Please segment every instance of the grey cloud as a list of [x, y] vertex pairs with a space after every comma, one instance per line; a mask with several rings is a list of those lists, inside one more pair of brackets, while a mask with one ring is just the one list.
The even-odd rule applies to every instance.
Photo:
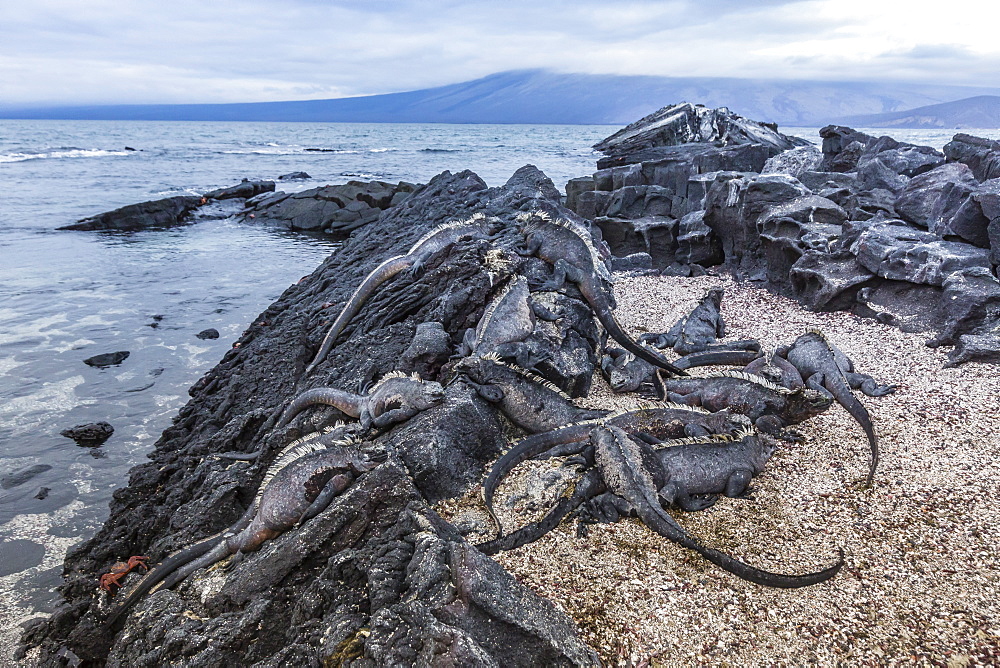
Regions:
[[[911, 78], [920, 78], [920, 68], [947, 56], [928, 46], [863, 62], [841, 52], [826, 56], [766, 55], [767, 46], [828, 36], [851, 21], [850, 17], [823, 18], [815, 9], [833, 0], [679, 0], [657, 1], [539, 0], [475, 1], [390, 0], [378, 3], [290, 0], [279, 5], [261, 0], [218, 0], [209, 4], [193, 0], [118, 2], [114, 0], [37, 0], [27, 3], [4, 3], [0, 9], [0, 73], [4, 82], [0, 103], [214, 102], [317, 98], [401, 91], [453, 83], [509, 69], [546, 68], [567, 72], [664, 75], [871, 79], [900, 72]], [[978, 60], [956, 48], [952, 57], [968, 59], [976, 70]], [[982, 84], [1000, 84], [997, 73], [989, 73]], [[931, 66], [923, 80], [939, 74]]]

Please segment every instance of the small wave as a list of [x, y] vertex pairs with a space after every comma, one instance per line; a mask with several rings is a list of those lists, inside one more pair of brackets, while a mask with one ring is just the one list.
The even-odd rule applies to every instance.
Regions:
[[377, 153], [394, 151], [397, 149], [391, 148], [372, 148], [374, 149], [369, 149], [369, 152], [373, 153]]
[[348, 177], [371, 179], [384, 178], [387, 174], [379, 172], [374, 173], [360, 172], [341, 172], [339, 176]]
[[456, 153], [462, 151], [459, 149], [433, 148], [424, 148], [419, 150], [419, 152], [426, 153]]
[[281, 148], [276, 147], [272, 148], [245, 149], [235, 150], [226, 150], [220, 152], [223, 154], [248, 155], [298, 155], [302, 153], [302, 149], [292, 148]]
[[0, 154], [0, 163], [9, 163], [40, 159], [84, 158], [91, 157], [124, 156], [129, 155], [131, 151], [123, 150], [81, 149], [69, 148], [35, 152], [19, 152], [4, 154]]

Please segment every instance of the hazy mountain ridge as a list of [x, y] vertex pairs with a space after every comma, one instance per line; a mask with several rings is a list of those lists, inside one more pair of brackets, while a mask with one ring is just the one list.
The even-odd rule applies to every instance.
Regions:
[[968, 128], [993, 128], [1000, 127], [1000, 96], [992, 95], [983, 95], [891, 113], [848, 117], [844, 122], [849, 125], [872, 128], [916, 128], [920, 129], [949, 128], [959, 129]]
[[33, 118], [145, 120], [496, 123], [626, 124], [666, 105], [688, 101], [715, 107], [726, 106], [735, 112], [755, 120], [802, 126], [821, 125], [851, 116], [893, 113], [973, 96], [1000, 95], [1000, 89], [937, 85], [675, 77], [563, 74], [538, 70], [501, 72], [472, 81], [407, 92], [341, 99], [228, 104], [128, 105], [0, 109], [2, 118]]

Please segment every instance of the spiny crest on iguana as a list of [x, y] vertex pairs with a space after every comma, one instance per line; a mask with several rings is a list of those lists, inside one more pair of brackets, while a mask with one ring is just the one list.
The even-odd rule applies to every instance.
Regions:
[[434, 381], [429, 381], [422, 378], [418, 373], [414, 372], [409, 374], [397, 370], [393, 370], [384, 375], [369, 388], [367, 394], [371, 395], [388, 382], [394, 379], [409, 379], [414, 380], [422, 384], [426, 384]]
[[419, 250], [422, 245], [442, 232], [453, 229], [467, 226], [482, 221], [486, 221], [487, 217], [482, 212], [478, 212], [471, 215], [469, 218], [461, 220], [452, 220], [434, 227], [419, 238], [408, 251], [407, 255], [412, 254]]
[[585, 226], [566, 218], [552, 218], [546, 211], [533, 211], [519, 215], [517, 221], [527, 228], [534, 225], [547, 224], [560, 226], [570, 231], [580, 239], [588, 247], [594, 268], [601, 278], [609, 283], [613, 284], [614, 280], [606, 264], [594, 242], [591, 231]]
[[796, 391], [777, 384], [761, 376], [738, 370], [725, 370], [708, 374], [701, 377], [708, 378], [735, 378], [750, 382], [768, 389], [780, 394], [794, 394]]
[[729, 434], [709, 434], [705, 435], [666, 440], [656, 447], [659, 448], [685, 445], [724, 443], [737, 442], [756, 433], [754, 429], [748, 427], [744, 427], [735, 433]]
[[508, 363], [495, 353], [489, 353], [482, 356], [481, 359], [493, 362], [508, 369], [526, 379], [556, 393], [570, 402], [574, 401], [566, 392], [550, 381], [530, 371], [513, 364]]
[[[294, 462], [315, 452], [320, 452], [335, 448], [352, 447], [361, 441], [352, 436], [328, 443], [320, 439], [321, 433], [312, 433], [293, 441], [279, 452], [275, 459], [266, 471], [256, 494], [254, 503], [259, 505], [260, 499], [276, 474]], [[337, 427], [335, 426], [322, 433], [328, 433]], [[337, 424], [345, 424], [341, 422]]]

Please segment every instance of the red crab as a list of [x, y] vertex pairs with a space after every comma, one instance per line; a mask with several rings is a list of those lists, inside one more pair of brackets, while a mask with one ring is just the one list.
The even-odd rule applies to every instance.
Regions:
[[143, 556], [132, 556], [125, 562], [118, 562], [112, 565], [108, 572], [100, 576], [100, 588], [110, 593], [112, 590], [112, 585], [120, 587], [121, 585], [120, 581], [128, 574], [137, 567], [141, 567], [144, 571], [148, 571], [148, 566], [145, 564], [149, 557]]

